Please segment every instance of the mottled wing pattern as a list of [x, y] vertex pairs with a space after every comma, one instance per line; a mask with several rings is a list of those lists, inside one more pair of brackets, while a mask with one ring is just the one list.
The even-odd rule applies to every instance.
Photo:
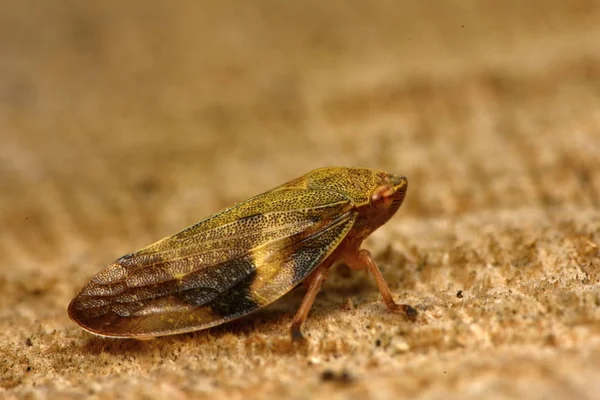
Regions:
[[94, 277], [73, 300], [69, 307], [71, 317], [89, 331], [106, 336], [125, 337], [148, 337], [192, 331], [213, 326], [249, 313], [277, 299], [297, 285], [336, 248], [350, 230], [356, 218], [356, 211], [347, 197], [334, 191], [320, 190], [284, 189], [265, 193], [235, 206], [137, 252], [124, 256]]

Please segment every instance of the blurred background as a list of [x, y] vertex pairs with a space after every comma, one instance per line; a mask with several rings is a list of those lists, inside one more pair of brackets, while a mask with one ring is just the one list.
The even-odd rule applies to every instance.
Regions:
[[[62, 1], [2, 0], [0, 18], [0, 193], [0, 262], [37, 270], [39, 261], [67, 261], [99, 250], [102, 258], [157, 239], [236, 201], [272, 187], [316, 167], [327, 165], [365, 166], [408, 175], [411, 186], [404, 215], [425, 216], [457, 215], [482, 209], [565, 203], [597, 207], [600, 164], [600, 7], [598, 1], [392, 1], [201, 1]], [[564, 186], [580, 186], [582, 190], [566, 192]]]
[[403, 216], [424, 217], [455, 216], [480, 210], [555, 206], [598, 207], [600, 179], [600, 6], [598, 1], [440, 1], [412, 2], [386, 1], [199, 1], [3, 1], [0, 16], [0, 232], [0, 262], [4, 275], [19, 274], [12, 279], [28, 279], [29, 274], [55, 274], [49, 265], [84, 276], [117, 256], [185, 227], [222, 208], [323, 165], [365, 166], [407, 175], [411, 185]]
[[[65, 306], [76, 291], [95, 271], [121, 255], [175, 232], [219, 210], [323, 165], [370, 167], [408, 176], [410, 189], [404, 207], [389, 228], [404, 227], [403, 236], [425, 246], [435, 234], [454, 236], [453, 222], [461, 222], [477, 233], [500, 226], [499, 220], [520, 223], [532, 215], [531, 224], [552, 224], [561, 214], [582, 225], [565, 225], [569, 234], [576, 232], [587, 257], [597, 256], [597, 229], [584, 222], [600, 208], [600, 1], [588, 0], [558, 0], [304, 1], [145, 1], [0, 0], [0, 309], [1, 337], [19, 347], [41, 321], [69, 340], [79, 331], [66, 319]], [[430, 270], [461, 283], [468, 270], [459, 265], [448, 273], [447, 257], [457, 244], [431, 244], [439, 256]], [[16, 360], [0, 386], [18, 385], [27, 363]], [[415, 299], [427, 299], [432, 290], [449, 284], [441, 279], [427, 287], [414, 283]], [[534, 258], [536, 236], [523, 227], [523, 234], [504, 248], [510, 254], [527, 237], [533, 237]], [[599, 274], [588, 257], [589, 283], [597, 282]], [[477, 274], [489, 259], [484, 256], [471, 267]], [[542, 268], [529, 270], [535, 279], [545, 279]], [[49, 335], [43, 345], [51, 349], [56, 338]], [[56, 374], [63, 374], [62, 361], [54, 361]], [[565, 298], [584, 303], [565, 289]], [[523, 326], [517, 325], [511, 337], [517, 337]]]

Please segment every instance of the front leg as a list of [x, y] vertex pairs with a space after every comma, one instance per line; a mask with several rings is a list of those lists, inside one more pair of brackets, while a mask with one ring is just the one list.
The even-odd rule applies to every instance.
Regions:
[[394, 301], [392, 294], [386, 282], [368, 250], [363, 249], [361, 250], [349, 250], [343, 254], [343, 258], [349, 267], [359, 270], [367, 268], [374, 277], [379, 291], [383, 297], [383, 301], [389, 311], [397, 313], [399, 312], [404, 313], [407, 318], [412, 321], [415, 321], [417, 316], [417, 312], [412, 306], [405, 304], [399, 304]]

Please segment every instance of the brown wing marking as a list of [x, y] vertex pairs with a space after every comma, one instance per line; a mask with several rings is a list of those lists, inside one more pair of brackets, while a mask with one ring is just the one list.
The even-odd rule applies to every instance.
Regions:
[[248, 219], [268, 227], [260, 237], [260, 231], [240, 231], [229, 224], [229, 236], [213, 236], [211, 246], [202, 246], [195, 252], [189, 251], [192, 247], [186, 246], [188, 253], [179, 253], [180, 257], [174, 259], [170, 246], [164, 246], [168, 238], [138, 252], [122, 258], [94, 277], [68, 307], [72, 318], [89, 331], [106, 336], [133, 337], [165, 335], [206, 328], [246, 314], [275, 299], [291, 289], [332, 251], [348, 232], [354, 220], [349, 201], [333, 192], [328, 199], [323, 197], [314, 206], [288, 212], [283, 217], [278, 211], [245, 216], [237, 220], [244, 224]]

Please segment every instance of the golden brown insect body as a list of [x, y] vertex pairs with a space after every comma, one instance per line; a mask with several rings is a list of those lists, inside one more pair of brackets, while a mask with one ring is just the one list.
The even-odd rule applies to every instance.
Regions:
[[72, 301], [68, 310], [71, 318], [89, 332], [104, 336], [146, 338], [205, 329], [248, 314], [275, 301], [301, 282], [307, 283], [308, 291], [292, 323], [291, 330], [293, 339], [302, 338], [301, 329], [328, 269], [338, 260], [355, 269], [368, 268], [374, 276], [385, 303], [390, 310], [403, 312], [412, 320], [417, 312], [409, 306], [395, 304], [388, 287], [367, 250], [358, 250], [363, 240], [392, 216], [402, 204], [407, 188], [406, 178], [368, 169], [329, 167], [317, 169], [287, 183], [222, 211], [172, 236], [163, 239], [145, 248], [122, 257], [92, 278]]

